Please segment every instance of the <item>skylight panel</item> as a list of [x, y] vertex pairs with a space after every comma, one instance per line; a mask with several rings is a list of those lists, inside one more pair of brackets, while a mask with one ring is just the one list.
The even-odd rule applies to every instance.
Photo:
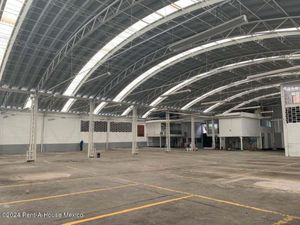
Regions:
[[68, 99], [67, 103], [66, 103], [61, 111], [64, 112], [68, 112], [70, 108], [75, 101], [75, 99], [73, 98], [69, 98], [71, 99]]
[[1, 62], [4, 56], [7, 45], [8, 45], [9, 39], [13, 30], [13, 26], [0, 22], [0, 62]]
[[[5, 3], [4, 10], [3, 10], [0, 22], [0, 67], [2, 64], [3, 58], [13, 31], [15, 25], [21, 10], [23, 6], [24, 2], [23, 0], [7, 0]], [[0, 76], [0, 81], [1, 79], [1, 74]]]
[[28, 109], [31, 108], [32, 104], [32, 99], [29, 97], [26, 102], [24, 108], [24, 109]]
[[151, 109], [145, 113], [142, 117], [143, 118], [147, 118], [152, 112], [156, 110], [156, 108], [153, 108]]
[[[118, 50], [125, 45], [127, 41], [134, 38], [144, 28], [167, 16], [176, 12], [193, 4], [196, 4], [203, 1], [193, 0], [179, 0], [177, 5], [172, 3], [143, 18], [137, 22], [133, 24], [117, 36], [103, 47], [97, 54], [100, 52], [100, 57], [94, 57], [90, 60], [98, 59], [98, 62], [92, 63], [88, 62], [89, 65], [84, 67], [80, 72], [80, 77], [75, 81], [75, 80], [71, 82], [70, 87], [68, 87], [64, 94], [71, 96], [75, 94], [75, 93], [80, 87], [83, 82], [89, 75], [93, 68], [90, 68], [93, 64], [95, 66], [108, 58], [110, 54], [113, 54], [113, 52]], [[206, 6], [214, 4], [218, 2], [222, 2], [224, 0], [207, 0]], [[199, 4], [199, 8], [205, 7], [203, 4]], [[81, 76], [82, 74], [85, 76]], [[89, 67], [90, 69], [88, 72]]]
[[133, 108], [135, 106], [131, 105], [133, 106], [129, 106], [121, 115], [122, 116], [127, 116]]
[[143, 18], [142, 20], [147, 23], [150, 24], [157, 21], [158, 20], [162, 18], [163, 17], [155, 12], [151, 14], [150, 15]]
[[134, 89], [140, 84], [161, 71], [162, 70], [174, 64], [180, 60], [181, 61], [196, 54], [198, 54], [213, 50], [218, 48], [223, 47], [234, 45], [236, 40], [240, 40], [240, 43], [248, 42], [256, 39], [272, 38], [274, 37], [273, 33], [279, 35], [296, 35], [296, 33], [281, 33], [277, 34], [278, 30], [273, 30], [270, 34], [262, 35], [256, 33], [252, 35], [244, 35], [231, 38], [228, 38], [212, 42], [212, 43], [205, 44], [186, 51], [178, 54], [167, 59], [148, 70], [144, 73], [139, 76], [125, 87], [114, 99], [114, 101], [118, 102], [122, 100]]
[[175, 7], [172, 5], [168, 5], [166, 6], [161, 9], [156, 11], [157, 13], [164, 17], [165, 17], [179, 10], [179, 9]]
[[95, 108], [94, 113], [95, 114], [99, 114], [99, 112], [109, 103], [105, 102], [102, 102]]
[[135, 33], [129, 29], [124, 30], [122, 33], [121, 33], [117, 36], [119, 36], [123, 38], [124, 39], [128, 38], [129, 37]]
[[175, 1], [177, 2], [173, 3], [181, 8], [185, 8], [194, 4], [197, 2], [198, 2], [200, 1], [190, 0], [178, 0], [180, 1]]
[[7, 23], [14, 25], [18, 18], [20, 12], [22, 8], [24, 1], [22, 0], [7, 0], [5, 5], [1, 20], [2, 20]]
[[138, 32], [139, 31], [148, 25], [147, 23], [141, 20], [137, 22], [130, 26], [128, 29], [134, 32]]

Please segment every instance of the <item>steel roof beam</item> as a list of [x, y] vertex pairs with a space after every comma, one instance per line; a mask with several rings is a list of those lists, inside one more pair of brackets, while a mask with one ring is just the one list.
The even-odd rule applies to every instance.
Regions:
[[185, 49], [190, 48], [193, 44], [198, 43], [217, 35], [241, 26], [248, 22], [247, 17], [243, 15], [230, 20], [225, 22], [208, 30], [206, 30], [200, 33], [191, 36], [179, 41], [168, 46], [175, 51], [181, 51]]
[[115, 0], [103, 10], [96, 15], [80, 28], [74, 34], [64, 45], [57, 53], [47, 68], [42, 76], [38, 85], [37, 89], [42, 89], [45, 83], [49, 78], [52, 73], [62, 60], [78, 43], [89, 35], [96, 30], [102, 25], [113, 18], [121, 12], [126, 9], [130, 8], [138, 2], [137, 0]]

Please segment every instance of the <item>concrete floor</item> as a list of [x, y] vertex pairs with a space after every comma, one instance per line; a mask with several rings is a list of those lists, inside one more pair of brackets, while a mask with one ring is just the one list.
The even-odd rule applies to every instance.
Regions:
[[87, 159], [85, 153], [75, 153], [39, 154], [37, 163], [24, 163], [24, 156], [16, 156], [0, 155], [0, 225], [13, 224], [81, 224], [130, 225], [134, 224], [151, 225], [189, 225], [216, 224], [220, 225], [251, 224], [261, 225], [274, 224], [300, 224], [300, 158], [285, 158], [283, 152], [242, 152], [214, 151], [210, 150], [194, 152], [174, 151], [168, 153], [156, 150], [149, 150], [143, 149], [138, 156], [132, 156], [129, 150], [103, 152], [100, 159]]

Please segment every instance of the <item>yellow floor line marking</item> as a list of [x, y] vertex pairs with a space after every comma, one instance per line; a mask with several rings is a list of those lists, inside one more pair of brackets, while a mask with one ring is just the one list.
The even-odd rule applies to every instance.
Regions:
[[84, 219], [66, 223], [62, 225], [73, 225], [88, 222], [101, 219], [118, 215], [127, 213], [144, 209], [161, 205], [177, 201], [193, 197], [193, 195], [190, 195], [182, 197], [176, 198], [175, 198], [163, 201], [152, 203], [136, 207], [123, 210], [110, 213], [97, 216]]
[[[278, 212], [270, 210], [259, 208], [242, 204], [234, 202], [224, 200], [202, 195], [197, 194], [193, 194], [196, 197], [212, 201], [216, 202], [221, 203], [227, 204], [239, 207], [251, 209], [257, 211], [268, 213], [276, 214], [277, 215], [288, 216], [288, 215]], [[190, 194], [190, 196], [193, 193], [185, 192], [184, 192], [168, 188], [166, 188], [154, 185], [144, 184], [143, 185], [156, 188], [159, 189], [165, 190], [178, 193], [185, 194]]]
[[[300, 219], [300, 217], [296, 216], [289, 215], [275, 211], [261, 208], [251, 206], [234, 202], [224, 200], [211, 197], [187, 192], [177, 190], [169, 188], [159, 186], [145, 183], [140, 183], [136, 182], [138, 184], [144, 185], [145, 186], [152, 187], [158, 189], [164, 190], [177, 193], [188, 195], [192, 195], [195, 197], [196, 197], [212, 201], [225, 204], [231, 205], [243, 208], [245, 208], [261, 212], [274, 214], [283, 216], [288, 217], [292, 217], [295, 219]], [[118, 179], [129, 182], [135, 182], [127, 179], [121, 178]]]
[[107, 191], [115, 189], [119, 189], [132, 186], [136, 186], [138, 184], [132, 183], [134, 184], [129, 184], [117, 186], [105, 188], [96, 189], [84, 191], [78, 192], [69, 193], [65, 194], [56, 195], [43, 197], [30, 199], [19, 200], [7, 202], [0, 202], [0, 205], [8, 205], [20, 203], [24, 203], [37, 201], [53, 199], [65, 197], [78, 195], [92, 193], [104, 191]]
[[272, 224], [275, 225], [283, 225], [288, 223], [294, 220], [295, 218], [292, 216], [287, 216], [282, 219]]

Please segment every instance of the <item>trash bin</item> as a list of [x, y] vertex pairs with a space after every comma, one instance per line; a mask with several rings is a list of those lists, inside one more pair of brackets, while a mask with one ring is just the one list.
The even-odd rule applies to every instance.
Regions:
[[97, 152], [97, 158], [100, 158], [101, 155], [100, 152]]

